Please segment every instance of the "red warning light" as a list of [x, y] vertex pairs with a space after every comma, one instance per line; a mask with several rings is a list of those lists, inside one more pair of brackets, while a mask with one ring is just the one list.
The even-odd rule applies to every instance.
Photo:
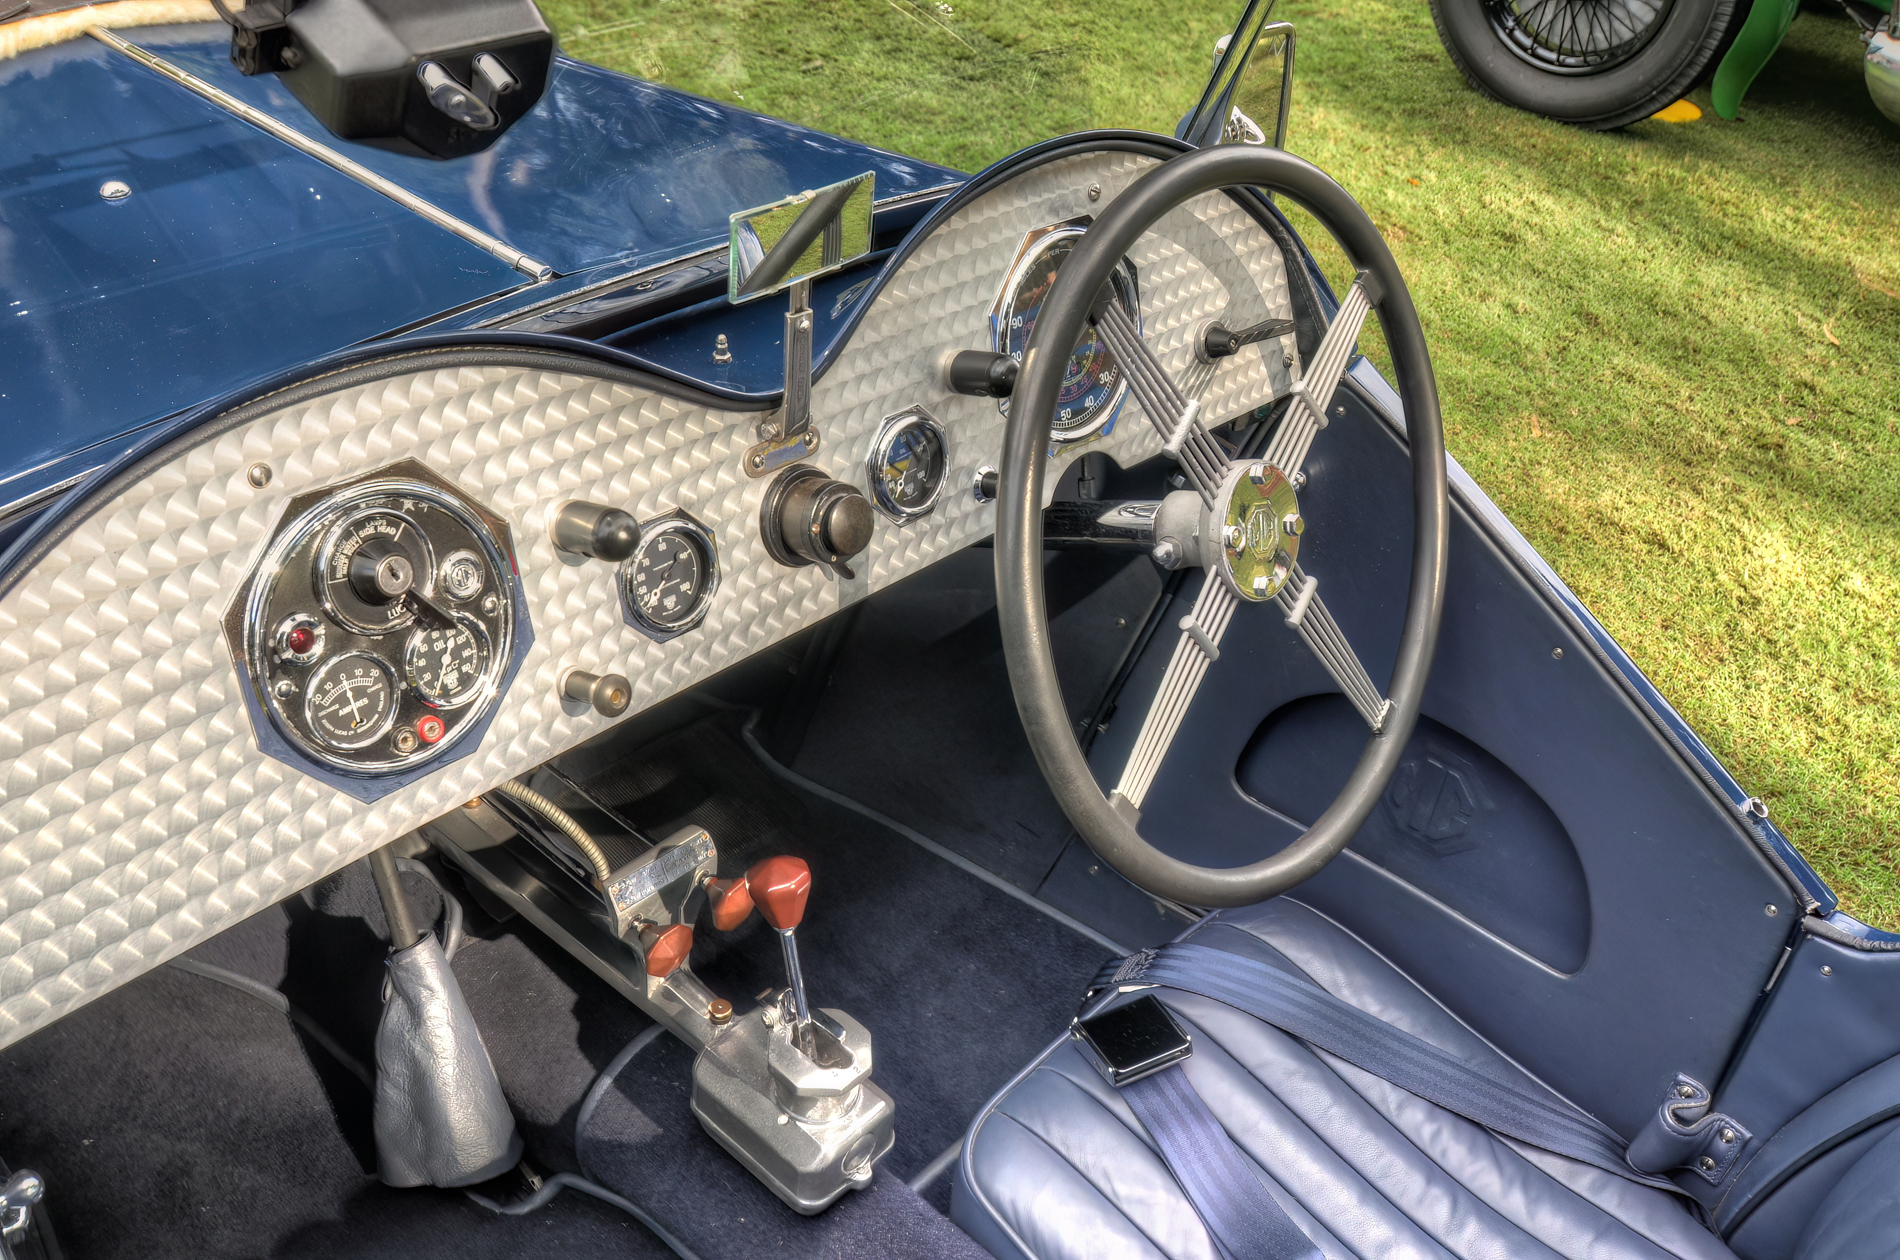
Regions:
[[441, 740], [447, 731], [443, 719], [434, 715], [424, 715], [416, 724], [415, 730], [420, 740], [425, 744], [433, 744]]
[[299, 624], [292, 627], [285, 636], [285, 644], [289, 653], [298, 656], [309, 655], [318, 645], [318, 636], [315, 627], [307, 624]]

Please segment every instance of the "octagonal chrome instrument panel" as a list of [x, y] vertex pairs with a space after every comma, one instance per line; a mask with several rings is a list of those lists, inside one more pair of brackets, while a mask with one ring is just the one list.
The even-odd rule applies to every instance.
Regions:
[[[272, 751], [359, 779], [389, 785], [391, 775], [440, 760], [458, 748], [491, 715], [515, 660], [518, 590], [508, 524], [411, 459], [331, 487], [293, 496], [254, 571], [225, 617], [225, 636], [244, 680], [253, 721], [263, 718], [286, 743]], [[375, 603], [353, 585], [353, 569], [369, 547], [379, 547], [409, 572], [411, 590], [403, 596]], [[355, 795], [379, 795], [376, 786], [344, 784]], [[259, 731], [261, 747], [273, 744], [269, 732]]]

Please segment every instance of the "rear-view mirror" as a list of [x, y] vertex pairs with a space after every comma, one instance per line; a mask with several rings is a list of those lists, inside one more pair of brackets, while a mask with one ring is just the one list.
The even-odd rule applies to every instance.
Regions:
[[736, 304], [782, 291], [795, 283], [834, 271], [871, 252], [874, 174], [869, 172], [823, 188], [798, 193], [767, 205], [733, 214], [730, 219], [729, 298]]

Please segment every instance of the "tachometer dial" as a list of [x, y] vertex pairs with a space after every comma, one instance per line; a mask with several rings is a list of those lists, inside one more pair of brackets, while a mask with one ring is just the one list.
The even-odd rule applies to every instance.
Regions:
[[[993, 313], [995, 349], [1022, 361], [1037, 318], [1061, 266], [1086, 231], [1086, 219], [1039, 230], [1027, 238]], [[1051, 426], [1051, 437], [1056, 442], [1075, 441], [1103, 430], [1112, 422], [1127, 390], [1122, 368], [1092, 325], [1086, 325], [1067, 363]], [[1132, 267], [1125, 260], [1111, 276], [1118, 302], [1139, 322]], [[1007, 414], [1009, 400], [999, 400], [999, 407]]]
[[717, 556], [709, 532], [681, 514], [645, 524], [638, 550], [621, 566], [621, 591], [624, 608], [635, 625], [654, 635], [668, 637], [692, 628], [702, 621], [718, 581]]
[[394, 718], [396, 703], [395, 683], [387, 665], [375, 656], [359, 652], [335, 657], [321, 665], [312, 678], [306, 695], [305, 710], [310, 729], [325, 743], [338, 750], [362, 749], [385, 735]]
[[404, 663], [408, 683], [427, 701], [436, 707], [452, 707], [466, 702], [480, 693], [488, 673], [490, 659], [486, 635], [472, 618], [457, 617], [454, 630], [435, 625], [422, 625], [412, 635], [407, 646]]

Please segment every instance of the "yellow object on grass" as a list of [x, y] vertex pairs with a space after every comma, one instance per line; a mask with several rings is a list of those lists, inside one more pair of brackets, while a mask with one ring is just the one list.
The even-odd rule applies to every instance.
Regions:
[[116, 0], [110, 2], [32, 16], [0, 26], [0, 62], [30, 50], [51, 46], [77, 38], [93, 27], [118, 28], [216, 21], [220, 18], [209, 0]]
[[1702, 116], [1702, 112], [1698, 106], [1686, 99], [1680, 99], [1650, 116], [1654, 120], [1672, 123], [1685, 123], [1699, 120]]

